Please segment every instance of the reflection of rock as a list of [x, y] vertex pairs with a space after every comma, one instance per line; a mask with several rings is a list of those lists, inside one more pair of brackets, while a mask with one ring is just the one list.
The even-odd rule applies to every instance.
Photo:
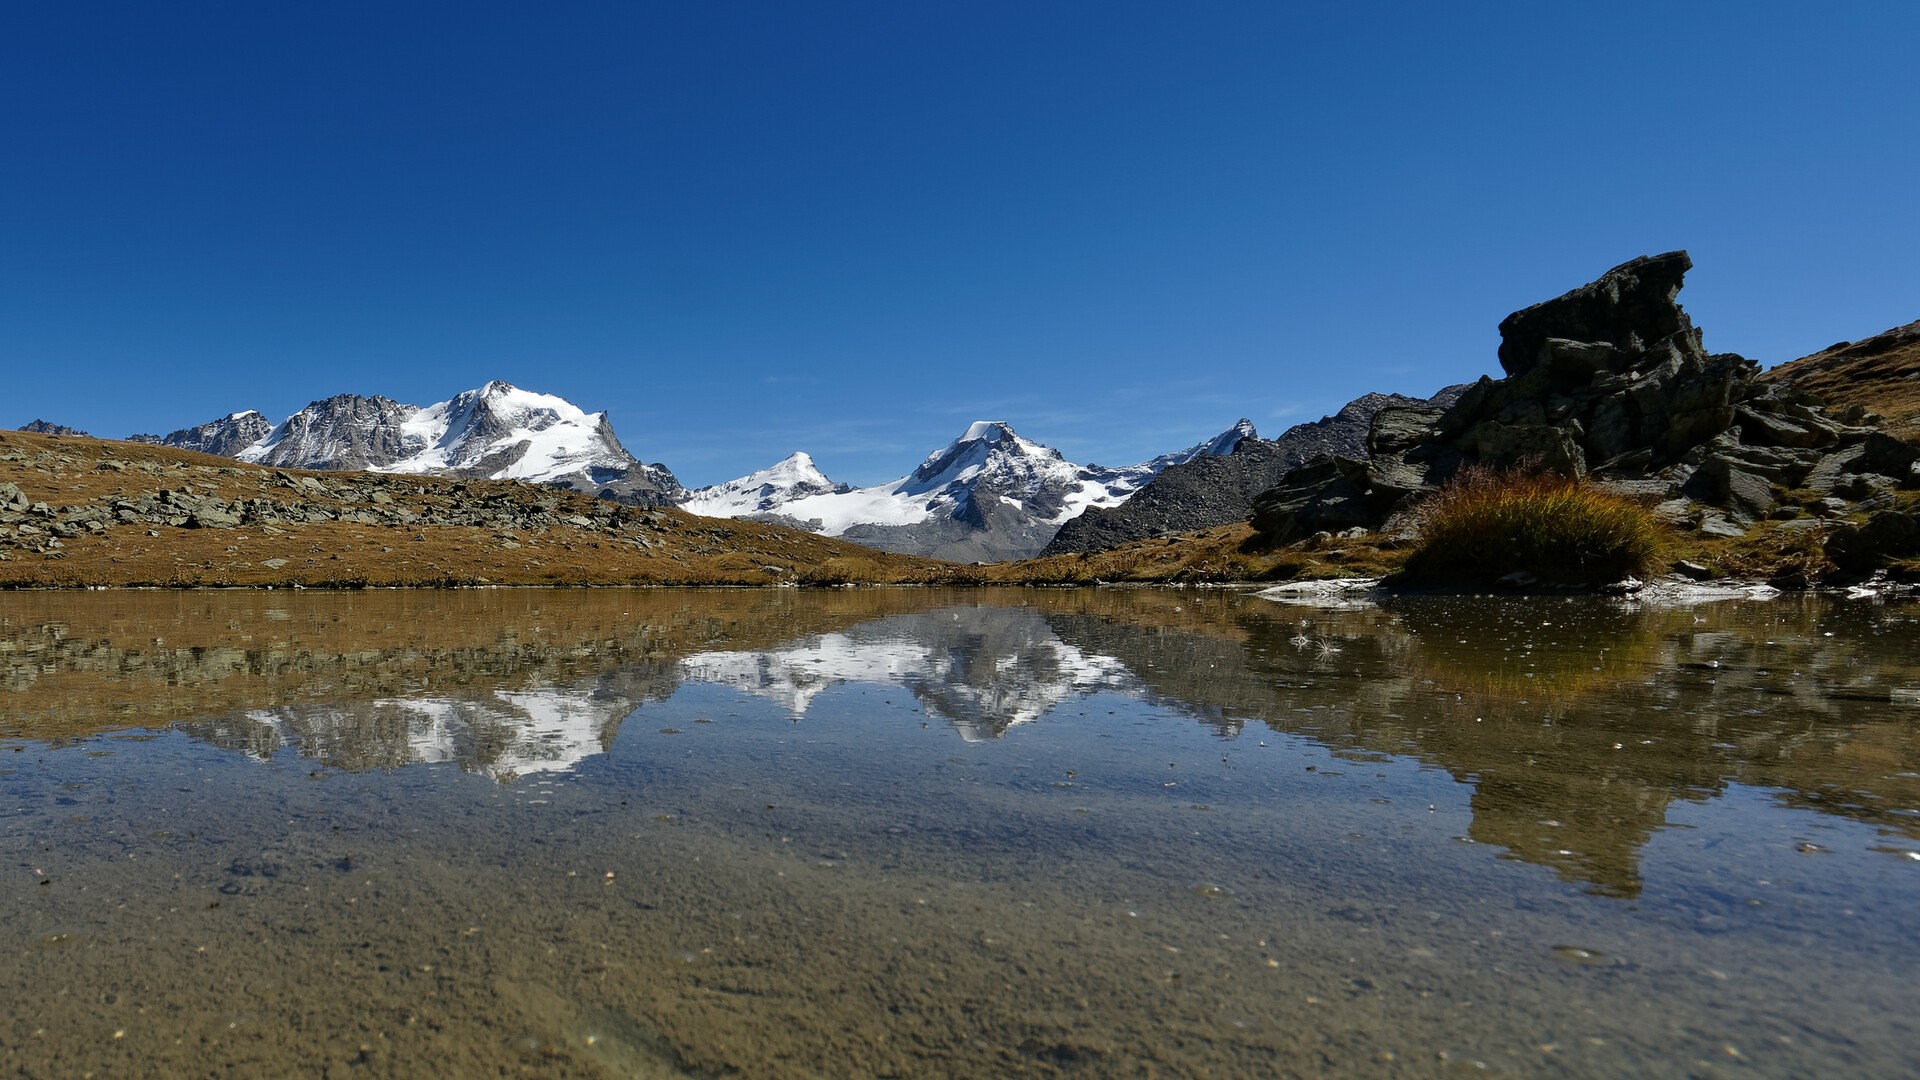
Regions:
[[[1236, 608], [1207, 634], [1131, 622], [1124, 611], [1049, 616], [1061, 638], [1085, 651], [1099, 651], [1139, 674], [1144, 693], [1194, 716], [1223, 718], [1222, 734], [1251, 721], [1343, 751], [1409, 756], [1443, 769], [1473, 790], [1471, 836], [1610, 896], [1633, 896], [1640, 888], [1639, 851], [1667, 822], [1673, 803], [1708, 799], [1735, 783], [1782, 791], [1782, 801], [1860, 819], [1920, 840], [1919, 730], [1901, 687], [1920, 687], [1920, 668], [1898, 635], [1859, 625], [1873, 609], [1773, 601], [1762, 619], [1743, 619], [1750, 606], [1630, 607], [1597, 600], [1507, 601], [1399, 598], [1375, 609]], [[1823, 626], [1847, 631], [1826, 639]]]
[[1123, 666], [1105, 656], [1087, 653], [1061, 641], [1041, 615], [1025, 607], [955, 607], [880, 619], [843, 633], [822, 635], [782, 648], [757, 652], [696, 654], [683, 662], [688, 679], [725, 684], [780, 703], [796, 721], [805, 715], [814, 699], [831, 686], [854, 682], [901, 686], [913, 694], [928, 714], [944, 719], [970, 741], [995, 738], [1014, 725], [1038, 719], [1072, 696], [1105, 690], [1132, 691], [1138, 684]]
[[241, 749], [264, 760], [288, 746], [303, 756], [343, 769], [395, 768], [412, 763], [449, 763], [505, 782], [530, 774], [570, 770], [588, 757], [609, 750], [621, 720], [635, 705], [625, 698], [554, 688], [524, 691], [498, 691], [490, 698], [427, 698], [377, 701], [351, 707], [295, 706], [256, 711], [207, 723], [211, 742]]

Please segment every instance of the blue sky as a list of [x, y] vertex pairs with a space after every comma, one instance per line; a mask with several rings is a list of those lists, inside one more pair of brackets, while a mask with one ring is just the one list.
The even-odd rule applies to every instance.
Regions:
[[1712, 347], [1774, 363], [1920, 317], [1920, 81], [1911, 76], [1920, 4], [1773, 4], [785, 3], [63, 3], [9, 6], [0, 29], [0, 425], [43, 417], [109, 436], [174, 429], [247, 407], [278, 419], [316, 398], [350, 391], [427, 404], [496, 377], [608, 411], [628, 449], [697, 485], [731, 478], [803, 448], [834, 478], [869, 484], [899, 475], [974, 419], [1002, 419], [1078, 461], [1124, 464], [1199, 441], [1247, 415], [1269, 436], [1371, 390], [1420, 393], [1494, 372], [1497, 321], [1636, 255], [1686, 247], [1697, 263], [1683, 299]]

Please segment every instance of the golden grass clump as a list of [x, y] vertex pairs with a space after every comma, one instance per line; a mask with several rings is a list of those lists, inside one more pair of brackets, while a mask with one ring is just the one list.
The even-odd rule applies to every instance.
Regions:
[[1544, 583], [1570, 585], [1602, 584], [1648, 573], [1658, 566], [1665, 544], [1667, 526], [1645, 506], [1582, 481], [1539, 469], [1493, 470], [1475, 466], [1463, 470], [1417, 509], [1421, 543], [1405, 564], [1403, 580], [1412, 583], [1492, 583], [1515, 573], [1529, 573]]

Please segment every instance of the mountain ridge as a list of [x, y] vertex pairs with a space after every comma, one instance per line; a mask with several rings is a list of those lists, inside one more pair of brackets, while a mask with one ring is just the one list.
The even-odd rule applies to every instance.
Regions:
[[1211, 528], [1248, 518], [1254, 498], [1291, 470], [1321, 455], [1364, 456], [1366, 434], [1374, 414], [1387, 407], [1420, 407], [1448, 403], [1465, 390], [1467, 384], [1447, 387], [1425, 399], [1396, 394], [1369, 393], [1349, 402], [1334, 414], [1290, 427], [1275, 440], [1261, 440], [1251, 429], [1225, 453], [1198, 454], [1166, 467], [1128, 499], [1113, 507], [1095, 507], [1064, 523], [1039, 554], [1043, 556], [1098, 552], [1152, 537]]
[[[891, 482], [858, 489], [831, 482], [802, 454], [734, 481], [691, 492], [681, 505], [693, 512], [772, 521], [886, 550], [962, 562], [999, 562], [1038, 554], [1061, 526], [1092, 507], [1119, 505], [1165, 469], [1203, 456], [1224, 454], [1258, 433], [1244, 418], [1220, 434], [1186, 449], [1120, 468], [1070, 463], [1058, 450], [1019, 435], [1006, 421], [976, 420], [958, 437], [927, 455], [913, 471]], [[790, 466], [798, 458], [805, 458], [806, 471]]]

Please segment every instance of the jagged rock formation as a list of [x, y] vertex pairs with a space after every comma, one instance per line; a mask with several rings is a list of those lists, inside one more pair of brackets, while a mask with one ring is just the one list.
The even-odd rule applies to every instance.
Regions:
[[192, 427], [175, 431], [165, 436], [138, 434], [129, 436], [127, 441], [168, 446], [221, 456], [230, 457], [267, 437], [274, 426], [258, 411], [248, 410]]
[[[1860, 408], [1834, 418], [1784, 382], [1758, 382], [1758, 364], [1735, 354], [1710, 354], [1676, 298], [1691, 259], [1677, 251], [1624, 263], [1589, 285], [1508, 316], [1501, 324], [1503, 379], [1482, 378], [1447, 409], [1385, 408], [1374, 415], [1363, 457], [1330, 455], [1295, 470], [1255, 501], [1253, 524], [1268, 543], [1290, 542], [1323, 530], [1376, 528], [1469, 463], [1505, 468], [1528, 460], [1578, 476], [1589, 475], [1635, 494], [1667, 500], [1662, 508], [1685, 525], [1735, 533], [1763, 517], [1879, 510], [1874, 500], [1898, 486], [1920, 484], [1920, 450], [1866, 425]], [[1796, 491], [1813, 495], [1797, 503], [1783, 498]]]
[[87, 437], [89, 433], [66, 425], [57, 424], [43, 419], [37, 419], [17, 429], [24, 432], [42, 434]]
[[1365, 453], [1365, 439], [1374, 414], [1387, 407], [1432, 407], [1448, 405], [1465, 387], [1447, 387], [1428, 400], [1373, 392], [1348, 403], [1333, 415], [1291, 427], [1276, 440], [1260, 440], [1246, 421], [1246, 434], [1229, 453], [1201, 455], [1167, 468], [1119, 507], [1090, 509], [1062, 525], [1041, 555], [1102, 551], [1141, 539], [1208, 528], [1247, 518], [1255, 497], [1278, 483], [1288, 472], [1322, 455], [1356, 457]]

